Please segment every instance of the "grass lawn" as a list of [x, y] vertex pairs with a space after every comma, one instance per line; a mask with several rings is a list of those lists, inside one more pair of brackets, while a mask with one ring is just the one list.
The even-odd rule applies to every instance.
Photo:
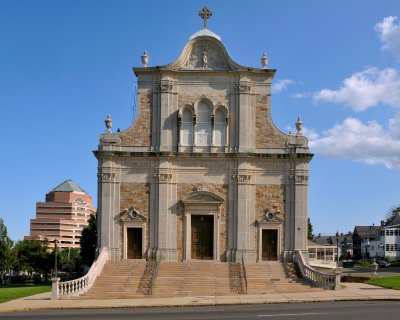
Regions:
[[370, 284], [387, 288], [393, 289], [400, 290], [400, 276], [391, 276], [393, 277], [376, 278], [370, 279], [368, 282], [368, 284]]
[[51, 286], [47, 285], [43, 285], [45, 286], [26, 286], [4, 287], [0, 287], [0, 303], [20, 298], [37, 294], [45, 292], [50, 292], [51, 290]]

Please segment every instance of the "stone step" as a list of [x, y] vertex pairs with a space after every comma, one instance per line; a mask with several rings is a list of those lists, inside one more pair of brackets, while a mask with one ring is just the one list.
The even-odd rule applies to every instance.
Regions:
[[[200, 261], [166, 262], [162, 261], [159, 266], [158, 273], [152, 292], [153, 296], [160, 297], [185, 296], [201, 296], [232, 295], [238, 293], [232, 292], [230, 285], [229, 272], [235, 270], [233, 274], [237, 274], [242, 266], [212, 261]], [[121, 261], [108, 261], [92, 287], [82, 298], [87, 299], [124, 299], [144, 297], [143, 293], [137, 293], [138, 286], [146, 266], [146, 261], [140, 260], [123, 260]], [[319, 291], [322, 289], [310, 287], [297, 278], [293, 265], [285, 265], [280, 262], [264, 262], [252, 264], [246, 264], [247, 286], [247, 293], [251, 294]]]

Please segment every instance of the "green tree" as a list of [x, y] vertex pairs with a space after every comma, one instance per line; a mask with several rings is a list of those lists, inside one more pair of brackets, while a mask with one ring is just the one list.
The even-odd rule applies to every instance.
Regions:
[[391, 221], [392, 219], [396, 217], [396, 215], [400, 214], [400, 204], [396, 206], [392, 206], [387, 213], [385, 217], [385, 222], [387, 223]]
[[16, 262], [14, 266], [14, 271], [28, 271], [30, 274], [34, 271], [41, 274], [45, 275], [45, 279], [47, 282], [48, 276], [54, 265], [54, 252], [49, 252], [48, 247], [48, 240], [41, 241], [34, 239], [30, 240], [22, 240], [17, 242], [15, 246], [16, 254]]
[[308, 227], [307, 236], [309, 240], [313, 240], [314, 235], [313, 234], [313, 226], [312, 226], [310, 218], [308, 218]]
[[70, 273], [71, 272], [78, 272], [80, 267], [81, 258], [80, 257], [80, 250], [76, 248], [67, 248], [69, 249], [64, 249], [59, 251], [58, 254], [58, 261], [60, 270]]
[[80, 252], [81, 258], [83, 263], [89, 266], [92, 264], [95, 259], [95, 254], [97, 242], [97, 220], [95, 215], [91, 215], [89, 219], [89, 223], [82, 231], [80, 242]]
[[13, 244], [12, 240], [8, 237], [7, 230], [7, 229], [2, 218], [0, 218], [0, 283], [4, 285], [4, 276], [8, 270], [12, 267], [13, 257], [13, 253], [12, 248]]

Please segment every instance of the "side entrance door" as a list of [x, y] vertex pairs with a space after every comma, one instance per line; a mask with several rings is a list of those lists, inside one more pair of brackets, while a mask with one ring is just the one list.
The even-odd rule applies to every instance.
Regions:
[[127, 231], [127, 259], [142, 259], [142, 228], [128, 228]]
[[277, 251], [278, 248], [277, 243], [277, 238], [278, 230], [273, 230], [263, 229], [262, 232], [262, 260], [265, 261], [276, 261], [278, 256]]
[[211, 215], [191, 215], [191, 259], [209, 260], [213, 260], [213, 231], [214, 217]]

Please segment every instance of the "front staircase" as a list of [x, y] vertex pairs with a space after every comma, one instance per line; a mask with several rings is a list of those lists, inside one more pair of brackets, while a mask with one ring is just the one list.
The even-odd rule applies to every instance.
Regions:
[[237, 287], [232, 285], [229, 270], [232, 264], [210, 261], [185, 261], [183, 262], [161, 262], [158, 274], [153, 291], [153, 295], [166, 297], [171, 296], [208, 296], [225, 295], [238, 294]]
[[106, 264], [90, 290], [80, 297], [84, 299], [128, 299], [144, 297], [150, 295], [156, 297], [191, 296], [217, 296], [241, 294], [252, 294], [298, 292], [318, 291], [323, 289], [310, 287], [297, 278], [294, 268], [288, 264], [284, 265], [280, 262], [263, 262], [243, 265], [238, 263], [227, 263], [211, 261], [162, 262], [158, 264], [151, 263], [141, 260], [124, 260], [120, 261], [110, 260]]
[[143, 293], [137, 293], [142, 276], [145, 272], [146, 264], [146, 260], [123, 260], [119, 261], [115, 260], [108, 260], [106, 263], [100, 275], [98, 276], [90, 290], [78, 298], [87, 299], [113, 299], [124, 298], [128, 299], [133, 298], [144, 297]]
[[302, 280], [297, 277], [293, 264], [284, 264], [278, 261], [270, 261], [266, 262], [262, 262], [251, 264], [246, 264], [247, 284], [247, 294], [286, 293], [307, 292], [314, 291], [321, 291], [322, 289], [305, 284]]

